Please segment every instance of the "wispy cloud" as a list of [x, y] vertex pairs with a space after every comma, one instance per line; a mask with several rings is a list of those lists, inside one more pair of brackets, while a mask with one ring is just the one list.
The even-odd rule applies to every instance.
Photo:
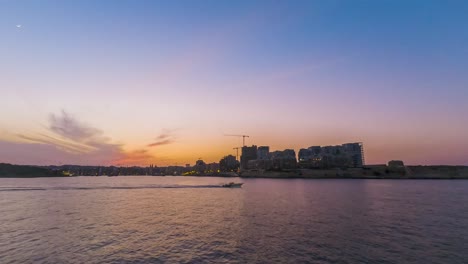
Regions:
[[25, 140], [32, 142], [32, 143], [47, 144], [53, 145], [59, 148], [69, 152], [76, 153], [86, 153], [92, 151], [94, 148], [91, 147], [86, 145], [69, 142], [62, 140], [46, 135], [42, 134], [38, 134], [34, 136], [29, 136], [21, 134], [18, 134], [18, 137]]
[[62, 110], [60, 115], [50, 114], [49, 119], [49, 129], [53, 132], [64, 137], [65, 138], [73, 140], [77, 142], [87, 143], [95, 141], [97, 142], [102, 141], [106, 141], [106, 138], [102, 137], [103, 133], [101, 130], [94, 128], [79, 121], [73, 116], [66, 112], [67, 111]]
[[166, 139], [168, 140], [163, 140], [152, 143], [147, 145], [148, 147], [152, 147], [166, 145], [170, 144], [174, 142], [174, 140], [170, 139]]
[[[156, 158], [147, 150], [143, 149], [135, 151], [125, 151], [122, 144], [112, 143], [110, 139], [104, 135], [103, 131], [84, 123], [80, 121], [72, 115], [63, 110], [58, 114], [50, 114], [47, 127], [48, 133], [17, 134], [16, 136], [23, 142], [14, 142], [2, 141], [0, 145], [6, 146], [9, 151], [16, 154], [11, 156], [5, 151], [0, 151], [2, 159], [8, 157], [4, 160], [15, 163], [26, 163], [19, 160], [23, 157], [27, 160], [37, 160], [31, 164], [40, 164], [44, 165], [65, 163], [69, 164], [106, 165], [114, 164], [127, 165], [142, 165], [150, 162], [154, 162]], [[164, 130], [162, 134], [157, 137], [159, 144], [168, 144], [173, 138], [169, 130]]]
[[174, 131], [176, 130], [172, 130], [164, 129], [162, 133], [156, 137], [156, 138], [155, 142], [153, 142], [147, 145], [149, 147], [153, 147], [171, 144], [175, 142], [175, 136]]

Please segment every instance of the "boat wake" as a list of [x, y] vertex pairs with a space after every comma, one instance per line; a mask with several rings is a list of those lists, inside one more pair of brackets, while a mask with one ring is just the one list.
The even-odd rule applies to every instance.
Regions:
[[188, 189], [199, 188], [224, 188], [223, 185], [145, 185], [143, 186], [100, 186], [84, 187], [80, 186], [74, 187], [62, 187], [64, 186], [58, 187], [0, 187], [0, 192], [15, 191], [46, 191], [55, 190], [59, 191], [68, 190], [127, 190], [150, 189], [185, 189], [190, 188]]

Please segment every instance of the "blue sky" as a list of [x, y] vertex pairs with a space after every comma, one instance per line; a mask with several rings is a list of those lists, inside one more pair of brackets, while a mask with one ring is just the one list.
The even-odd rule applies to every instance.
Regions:
[[[379, 163], [392, 159], [402, 159], [410, 163], [434, 164], [439, 163], [466, 164], [468, 126], [464, 121], [468, 113], [468, 74], [468, 3], [464, 1], [0, 1], [0, 59], [0, 81], [2, 112], [0, 116], [0, 140], [25, 150], [44, 141], [27, 141], [17, 136], [27, 133], [33, 138], [50, 133], [50, 116], [65, 112], [84, 125], [98, 129], [109, 140], [105, 143], [120, 145], [117, 155], [146, 151], [145, 159], [133, 162], [187, 163], [200, 156], [210, 161], [217, 161], [223, 154], [230, 154], [238, 142], [223, 137], [223, 133], [246, 133], [252, 135], [250, 144], [269, 145], [274, 149], [307, 147], [311, 145], [338, 144], [349, 141], [365, 141], [367, 161]], [[148, 149], [147, 145], [165, 131], [173, 131], [175, 139], [170, 144]], [[0, 157], [9, 162], [38, 163], [33, 157], [23, 160], [20, 153], [15, 157], [0, 153]], [[52, 159], [52, 163], [63, 150], [48, 142]], [[199, 147], [208, 141], [212, 147]]]

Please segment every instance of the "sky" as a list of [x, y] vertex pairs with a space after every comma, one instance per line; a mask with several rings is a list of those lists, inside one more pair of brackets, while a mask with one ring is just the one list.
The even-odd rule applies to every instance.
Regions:
[[397, 0], [249, 1], [143, 1], [0, 0], [0, 162], [39, 165], [79, 164], [84, 165], [193, 165], [200, 157], [206, 162], [218, 162], [223, 156], [237, 153], [233, 148], [242, 145], [242, 138], [224, 136], [228, 134], [247, 134], [246, 145], [269, 145], [271, 150], [298, 149], [318, 145], [336, 145], [349, 142], [363, 142], [366, 164], [382, 164], [394, 159], [402, 160], [407, 164], [468, 165], [468, 1]]

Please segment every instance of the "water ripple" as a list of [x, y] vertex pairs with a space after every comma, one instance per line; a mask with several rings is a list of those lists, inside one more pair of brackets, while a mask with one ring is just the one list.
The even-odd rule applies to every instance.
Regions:
[[0, 179], [0, 263], [218, 263], [466, 263], [468, 239], [468, 181], [435, 181], [305, 180], [237, 179], [245, 183], [243, 188], [230, 191], [220, 189], [221, 178], [163, 177], [78, 177], [62, 179]]

